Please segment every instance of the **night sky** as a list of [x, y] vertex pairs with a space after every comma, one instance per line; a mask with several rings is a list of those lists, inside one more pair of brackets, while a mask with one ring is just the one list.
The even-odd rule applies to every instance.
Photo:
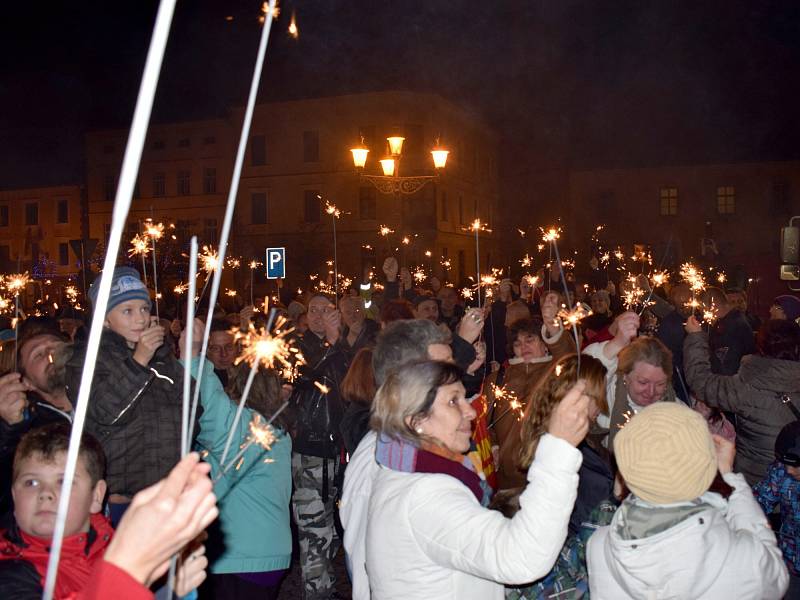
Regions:
[[[679, 2], [536, 0], [480, 2], [461, 0], [326, 0], [286, 2], [270, 41], [260, 100], [267, 100], [385, 89], [432, 91], [473, 109], [499, 133], [507, 151], [500, 168], [522, 170], [551, 164], [592, 166], [800, 158], [800, 77], [800, 2], [693, 1]], [[0, 90], [0, 186], [7, 188], [81, 181], [83, 170], [83, 134], [90, 129], [128, 127], [158, 2], [137, 0], [126, 2], [15, 3], [30, 6], [4, 6]], [[154, 113], [157, 122], [219, 116], [233, 103], [242, 103], [249, 85], [259, 33], [259, 2], [180, 0], [174, 21]], [[294, 40], [286, 32], [292, 8], [296, 9], [301, 38]]]

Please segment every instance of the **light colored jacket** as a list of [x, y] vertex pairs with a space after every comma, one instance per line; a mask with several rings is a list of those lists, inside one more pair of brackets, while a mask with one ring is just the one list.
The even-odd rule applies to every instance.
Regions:
[[665, 600], [728, 600], [733, 598], [766, 600], [782, 598], [788, 585], [788, 574], [774, 536], [743, 475], [730, 472], [723, 477], [735, 490], [727, 502], [717, 494], [709, 492], [702, 496], [696, 510], [688, 513], [685, 518], [659, 532], [634, 539], [620, 534], [626, 528], [641, 526], [641, 520], [631, 519], [626, 523], [626, 510], [633, 504], [643, 502], [629, 497], [617, 511], [610, 526], [598, 529], [589, 540], [587, 554], [591, 600], [622, 600], [626, 599]]
[[521, 509], [510, 521], [498, 512], [482, 507], [471, 491], [451, 475], [399, 472], [379, 466], [370, 499], [366, 539], [366, 566], [373, 600], [401, 599], [406, 600], [500, 600], [504, 598], [503, 584], [522, 584], [541, 578], [550, 571], [566, 538], [568, 521], [576, 498], [581, 453], [564, 441], [547, 434], [540, 439], [535, 459], [528, 472], [529, 485], [519, 498]]
[[373, 482], [380, 469], [375, 457], [377, 435], [373, 430], [366, 434], [357, 447], [346, 468], [342, 495], [339, 507], [340, 520], [344, 529], [343, 543], [348, 567], [351, 577], [353, 600], [370, 600], [369, 584], [366, 568], [366, 535], [369, 500], [373, 487]]

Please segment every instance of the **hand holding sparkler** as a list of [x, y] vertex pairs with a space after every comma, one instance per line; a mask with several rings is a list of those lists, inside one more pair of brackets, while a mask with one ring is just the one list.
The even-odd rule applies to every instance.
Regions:
[[603, 351], [606, 358], [612, 359], [618, 355], [620, 351], [628, 345], [637, 335], [640, 323], [640, 318], [638, 314], [632, 311], [628, 311], [616, 317], [609, 330], [615, 337], [607, 343]]
[[156, 317], [150, 317], [149, 326], [140, 333], [133, 355], [133, 359], [142, 366], [147, 367], [150, 361], [153, 357], [157, 349], [163, 345], [165, 336], [165, 329], [159, 325]]
[[694, 315], [690, 315], [687, 320], [684, 327], [687, 334], [698, 333], [702, 332], [702, 327], [700, 323]]
[[562, 326], [560, 321], [557, 317], [559, 311], [559, 307], [558, 303], [559, 297], [558, 293], [550, 291], [546, 293], [542, 299], [541, 304], [541, 311], [543, 322], [548, 331], [551, 336], [557, 334], [560, 330]]
[[27, 405], [27, 398], [26, 394], [31, 388], [18, 372], [13, 372], [0, 377], [0, 419], [10, 426], [20, 423], [24, 420], [24, 412]]
[[475, 342], [479, 337], [483, 329], [484, 319], [484, 310], [480, 308], [470, 308], [461, 320], [457, 329], [457, 334], [466, 341], [471, 344]]

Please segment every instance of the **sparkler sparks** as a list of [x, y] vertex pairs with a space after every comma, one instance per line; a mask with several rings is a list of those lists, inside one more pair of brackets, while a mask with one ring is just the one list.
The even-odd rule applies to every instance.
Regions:
[[217, 270], [220, 266], [219, 261], [219, 256], [210, 246], [204, 245], [201, 253], [199, 257], [203, 270], [210, 274]]
[[149, 252], [150, 248], [148, 240], [144, 237], [137, 234], [131, 241], [132, 246], [128, 253], [128, 256], [131, 257], [139, 255], [146, 256]]
[[669, 273], [665, 271], [657, 271], [651, 274], [651, 280], [654, 286], [658, 287], [662, 286], [669, 281]]
[[290, 23], [288, 27], [288, 32], [291, 37], [295, 39], [299, 38], [299, 30], [297, 26], [296, 19], [296, 14], [294, 10], [293, 11], [290, 19]]
[[164, 231], [164, 227], [163, 223], [155, 223], [149, 220], [144, 223], [145, 229], [145, 235], [149, 237], [154, 240], [160, 239], [163, 235]]
[[423, 282], [427, 279], [427, 275], [421, 267], [417, 267], [413, 273], [413, 279], [419, 283]]
[[541, 228], [542, 233], [543, 235], [542, 240], [546, 243], [554, 242], [556, 240], [560, 238], [561, 231], [561, 227], [550, 227], [547, 229]]
[[392, 233], [394, 233], [394, 230], [390, 229], [389, 227], [385, 225], [381, 225], [379, 228], [379, 233], [380, 235], [385, 237]]
[[519, 261], [521, 266], [525, 268], [528, 268], [532, 266], [532, 259], [526, 252], [526, 255]]
[[472, 289], [468, 287], [466, 287], [461, 290], [461, 294], [464, 299], [467, 300], [472, 300], [474, 297], [474, 293]]
[[17, 295], [21, 291], [27, 287], [31, 280], [27, 272], [20, 274], [13, 274], [5, 277], [5, 286], [8, 291]]
[[173, 289], [173, 292], [177, 295], [181, 295], [187, 292], [189, 288], [189, 284], [187, 283], [183, 283], [185, 284], [180, 284], [176, 285]]
[[[325, 212], [329, 215], [333, 216], [335, 218], [339, 218], [341, 215], [341, 211], [334, 205], [327, 201], [325, 201]], [[318, 196], [320, 199], [322, 197]]]
[[564, 327], [569, 328], [576, 327], [579, 322], [584, 318], [591, 315], [592, 311], [585, 305], [581, 303], [577, 303], [574, 309], [569, 309], [566, 305], [562, 305], [562, 307], [557, 314], [557, 316], [563, 323]]
[[271, 334], [263, 328], [257, 330], [251, 322], [246, 332], [237, 329], [233, 332], [236, 341], [241, 341], [242, 347], [242, 352], [235, 363], [246, 362], [252, 366], [256, 363], [260, 363], [266, 367], [273, 368], [280, 366], [288, 370], [293, 369], [292, 359], [300, 360], [299, 351], [294, 345], [294, 340], [288, 336], [295, 330], [292, 328], [282, 329], [288, 321], [283, 317], [277, 317], [275, 335]]
[[252, 270], [256, 269], [263, 264], [255, 260], [251, 260], [249, 264], [249, 268]]

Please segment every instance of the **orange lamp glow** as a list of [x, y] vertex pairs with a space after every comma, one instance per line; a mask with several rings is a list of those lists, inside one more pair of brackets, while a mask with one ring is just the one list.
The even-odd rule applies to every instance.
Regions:
[[449, 151], [437, 148], [431, 151], [432, 156], [433, 158], [434, 166], [437, 170], [445, 168], [446, 162], [448, 157]]
[[400, 136], [393, 136], [386, 138], [389, 144], [390, 152], [393, 156], [397, 156], [401, 155], [403, 143], [405, 138]]
[[363, 147], [360, 147], [351, 149], [351, 153], [353, 154], [353, 160], [355, 168], [364, 168], [366, 163], [367, 157], [369, 150]]
[[383, 170], [384, 176], [390, 177], [394, 175], [395, 171], [395, 160], [392, 158], [387, 158], [379, 161]]

